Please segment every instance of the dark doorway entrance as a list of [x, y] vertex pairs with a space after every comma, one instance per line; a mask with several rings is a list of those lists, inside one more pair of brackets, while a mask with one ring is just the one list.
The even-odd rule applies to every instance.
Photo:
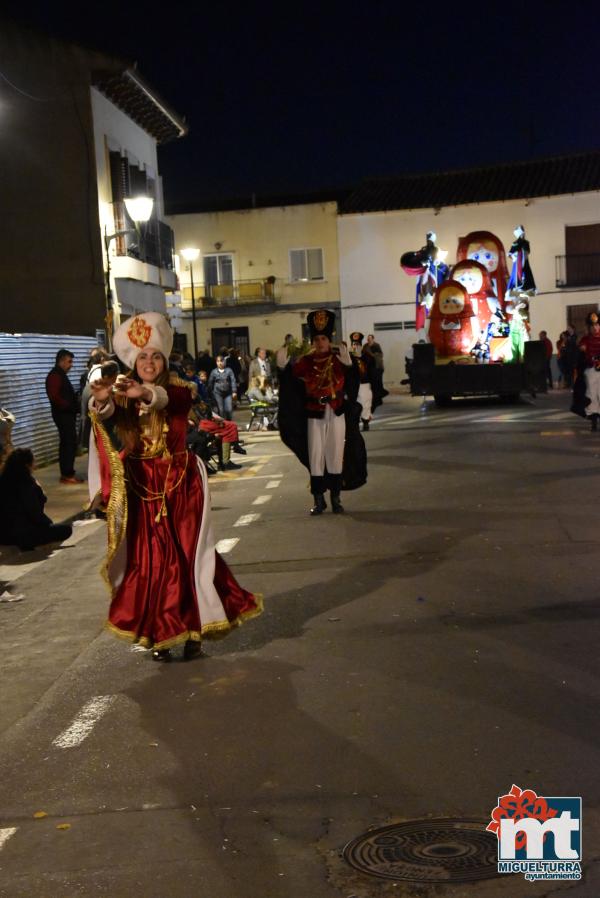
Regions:
[[213, 358], [217, 355], [222, 347], [233, 348], [237, 349], [241, 353], [249, 356], [249, 331], [248, 327], [239, 327], [235, 328], [211, 328], [211, 341]]
[[591, 304], [583, 304], [567, 306], [567, 323], [571, 324], [575, 330], [578, 339], [587, 333], [586, 317], [592, 312], [598, 312], [598, 303]]

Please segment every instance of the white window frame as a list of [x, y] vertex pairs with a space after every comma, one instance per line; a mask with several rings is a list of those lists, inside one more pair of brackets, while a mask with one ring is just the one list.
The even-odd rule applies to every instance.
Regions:
[[[216, 251], [212, 252], [203, 253], [202, 258], [202, 267], [203, 279], [204, 277], [204, 260], [209, 257], [227, 257], [231, 259], [232, 283], [233, 285], [236, 280], [235, 273], [235, 254], [232, 252], [220, 252]], [[217, 269], [219, 280], [216, 286], [222, 285], [221, 276], [220, 264], [217, 260]]]
[[[326, 281], [325, 272], [325, 255], [322, 247], [297, 247], [288, 249], [289, 269], [289, 284], [322, 283]], [[292, 253], [297, 252], [304, 252], [304, 264], [305, 270], [308, 276], [308, 251], [319, 251], [321, 254], [321, 262], [322, 276], [318, 278], [312, 278], [308, 277], [302, 278], [292, 278]]]

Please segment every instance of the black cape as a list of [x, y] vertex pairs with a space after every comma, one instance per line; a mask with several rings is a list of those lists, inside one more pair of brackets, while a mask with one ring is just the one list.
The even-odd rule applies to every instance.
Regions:
[[[310, 472], [308, 452], [306, 397], [304, 382], [293, 375], [289, 362], [284, 369], [279, 369], [279, 403], [278, 422], [280, 435], [283, 442]], [[345, 392], [344, 411], [346, 430], [342, 477], [342, 490], [355, 490], [367, 482], [367, 460], [365, 444], [360, 431], [361, 406], [357, 401], [360, 378], [357, 364], [354, 361], [352, 367], [347, 370], [345, 381]], [[325, 479], [327, 485], [327, 473]]]

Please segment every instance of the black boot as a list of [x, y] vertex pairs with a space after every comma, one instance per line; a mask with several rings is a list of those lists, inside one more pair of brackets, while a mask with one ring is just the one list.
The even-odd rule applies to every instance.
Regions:
[[591, 417], [591, 431], [597, 431], [598, 427], [598, 419], [599, 415], [597, 414], [592, 414]]
[[183, 661], [188, 661], [198, 657], [202, 657], [204, 653], [203, 652], [201, 642], [193, 640], [187, 640], [184, 647], [183, 656]]
[[320, 515], [326, 510], [327, 506], [323, 493], [316, 493], [313, 497], [315, 501], [314, 506], [310, 510], [310, 515]]
[[159, 662], [171, 662], [172, 658], [171, 652], [169, 648], [162, 649], [157, 649], [153, 650], [152, 655], [152, 660]]
[[340, 496], [339, 492], [330, 491], [330, 494], [332, 510], [334, 514], [344, 513], [344, 509], [342, 505], [340, 500]]
[[367, 419], [361, 418], [361, 419], [363, 426], [363, 432], [369, 430], [369, 420]]

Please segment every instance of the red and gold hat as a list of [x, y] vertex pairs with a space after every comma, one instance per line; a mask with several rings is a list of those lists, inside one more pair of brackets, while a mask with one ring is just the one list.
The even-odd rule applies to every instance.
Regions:
[[335, 320], [335, 313], [326, 309], [318, 309], [308, 314], [307, 319], [307, 323], [309, 328], [311, 340], [318, 335], [322, 335], [326, 336], [331, 340], [333, 335]]
[[120, 360], [127, 366], [132, 369], [140, 352], [148, 347], [159, 350], [168, 361], [173, 345], [173, 332], [165, 317], [158, 312], [145, 312], [123, 322], [116, 331], [113, 337], [113, 345], [114, 351]]

